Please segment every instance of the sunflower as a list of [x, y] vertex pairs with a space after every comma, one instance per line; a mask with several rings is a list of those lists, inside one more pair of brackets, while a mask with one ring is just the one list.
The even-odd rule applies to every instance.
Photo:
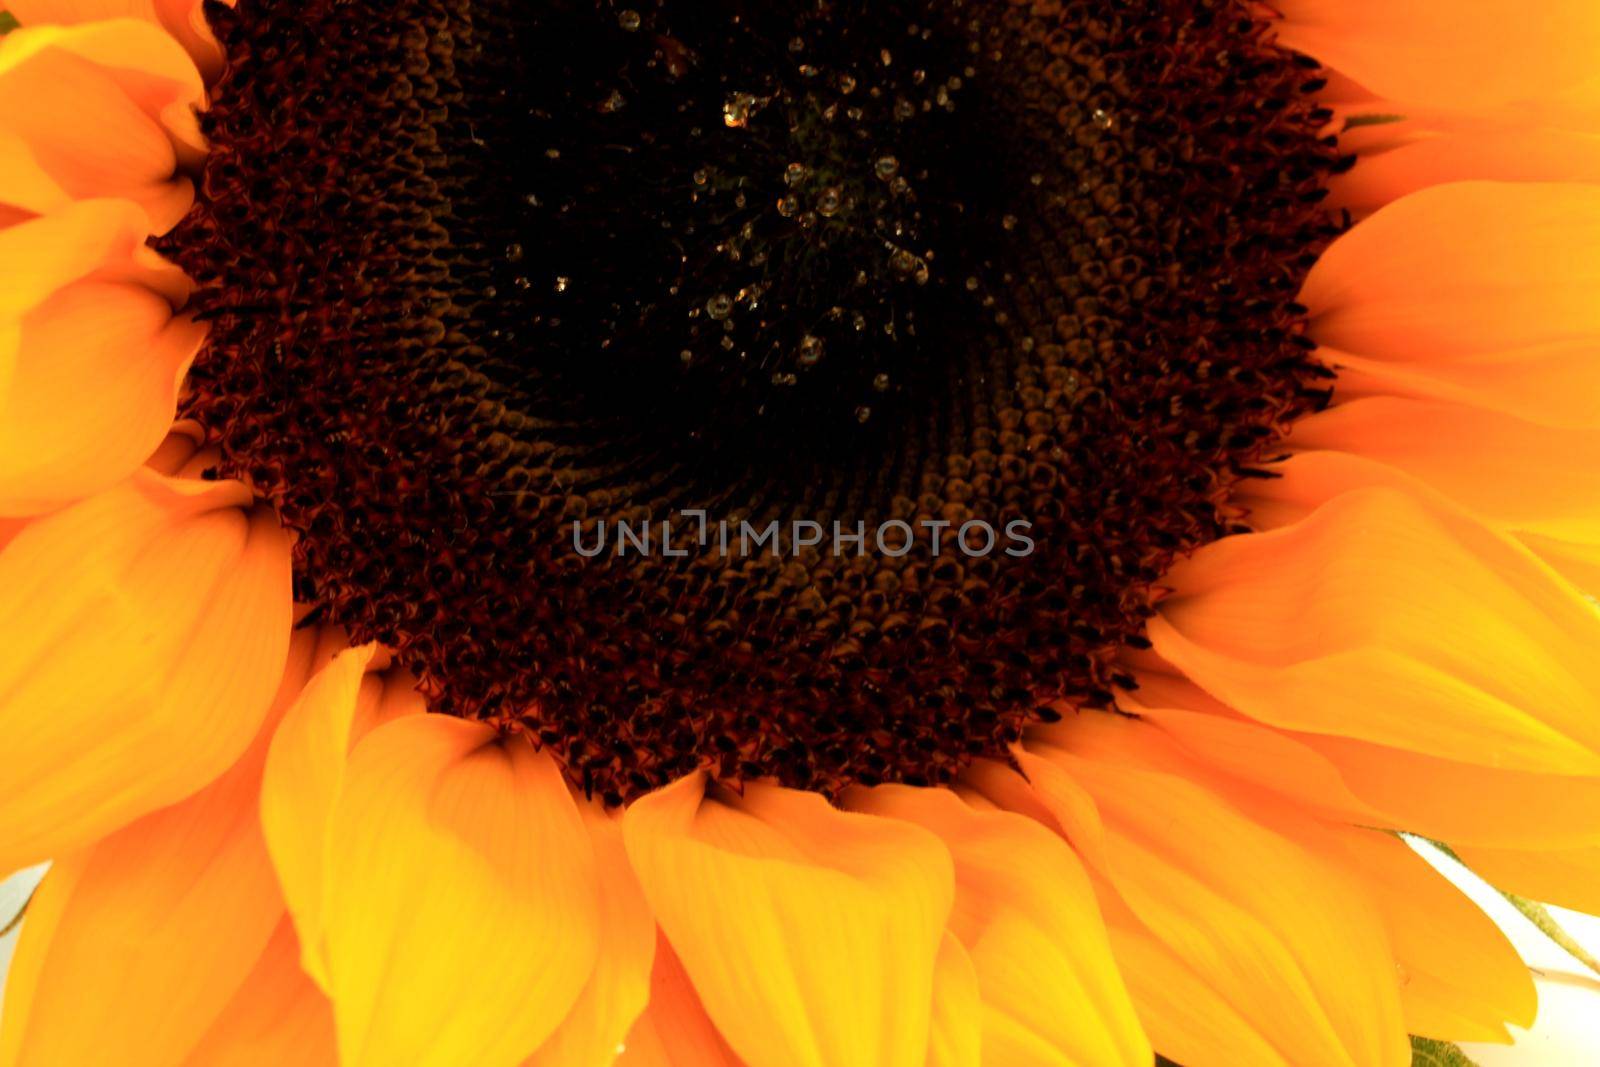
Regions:
[[1436, 838], [1507, 891], [1600, 911], [1600, 378], [1600, 79], [1600, 10], [1589, 0], [1276, 0], [537, 1], [10, 0], [0, 74], [0, 871], [53, 860], [26, 913], [0, 1016], [0, 1063], [849, 1066], [1407, 1064], [1409, 1038], [1505, 1042], [1537, 1009], [1529, 973], [1495, 926], [1398, 837]]

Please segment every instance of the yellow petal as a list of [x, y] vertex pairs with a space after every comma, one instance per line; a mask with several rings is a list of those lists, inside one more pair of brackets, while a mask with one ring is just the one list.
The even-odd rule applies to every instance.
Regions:
[[164, 232], [183, 216], [193, 196], [188, 180], [177, 174], [180, 159], [195, 161], [199, 138], [193, 112], [203, 102], [201, 81], [188, 55], [166, 32], [150, 24], [132, 19], [67, 28], [48, 27], [15, 31], [0, 41], [0, 98], [32, 101], [31, 106], [0, 111], [0, 127], [22, 139], [36, 164], [71, 198], [122, 197], [144, 206], [157, 232]]
[[1501, 932], [1476, 905], [1396, 837], [1368, 830], [1351, 830], [1339, 835], [1352, 871], [1362, 878], [1367, 894], [1379, 907], [1400, 971], [1401, 1002], [1408, 1032], [1449, 1041], [1510, 1041], [1504, 1023], [1530, 1027], [1538, 1005], [1530, 971]]
[[[1107, 882], [1148, 931], [1221, 995], [1240, 1017], [1290, 1062], [1373, 1065], [1409, 1062], [1392, 957], [1379, 915], [1359, 884], [1329, 854], [1338, 846], [1316, 822], [1278, 804], [1265, 804], [1201, 785], [1191, 775], [1153, 768], [1144, 761], [1152, 726], [1099, 714], [1082, 717], [1053, 738], [1073, 737], [1071, 750], [1031, 742], [1018, 756], [1031, 778], [1051, 767], [1069, 774], [1093, 797], [1103, 829]], [[1164, 1052], [1161, 1035], [1152, 1026], [1157, 1048]]]
[[1376, 488], [1344, 493], [1292, 527], [1215, 542], [1174, 568], [1166, 580], [1177, 592], [1162, 604], [1148, 631], [1157, 652], [1217, 698], [1254, 719], [1287, 728], [1362, 739], [1451, 759], [1511, 769], [1578, 775], [1600, 772], [1600, 717], [1594, 715], [1600, 665], [1592, 651], [1600, 640], [1600, 616], [1579, 594], [1526, 552], [1458, 513], [1403, 492]]
[[1378, 93], [1404, 102], [1462, 109], [1481, 108], [1555, 95], [1589, 79], [1595, 54], [1600, 53], [1600, 12], [1587, 0], [1545, 0], [1534, 14], [1516, 0], [1405, 0], [1282, 0], [1273, 6], [1284, 16], [1279, 31], [1281, 42], [1321, 60]]
[[576, 807], [554, 763], [520, 738], [499, 739], [489, 726], [438, 714], [398, 718], [374, 730], [354, 749], [334, 814], [324, 917], [328, 983], [338, 1034], [341, 1064], [496, 1065], [521, 1063], [551, 1034], [573, 1005], [594, 968], [598, 941], [597, 887], [593, 851]]
[[[275, 716], [270, 713], [251, 749], [215, 783], [172, 806], [150, 814], [54, 865], [39, 890], [43, 907], [29, 911], [8, 985], [6, 1010], [0, 1016], [0, 1063], [93, 1063], [107, 1046], [122, 1049], [120, 1063], [162, 1065], [181, 1063], [253, 968], [284, 912], [256, 819], [256, 798], [267, 741]], [[280, 714], [303, 684], [314, 653], [315, 634], [297, 633], [274, 705]]]
[[343, 786], [349, 749], [356, 739], [352, 728], [360, 707], [376, 703], [382, 691], [382, 679], [367, 673], [378, 650], [370, 644], [343, 651], [311, 680], [279, 726], [267, 758], [261, 793], [261, 821], [269, 851], [304, 952], [303, 967], [320, 985], [327, 986], [323, 912], [332, 814]]
[[983, 1044], [980, 1024], [983, 1015], [977, 975], [967, 951], [953, 934], [948, 932], [944, 935], [936, 962], [927, 1061], [928, 1067], [980, 1067]]
[[203, 13], [201, 0], [9, 0], [7, 7], [23, 26], [71, 25], [130, 17], [142, 19], [162, 27], [187, 50], [208, 81], [221, 72], [223, 58], [221, 48], [209, 30]]
[[332, 1014], [329, 1002], [299, 967], [300, 950], [291, 921], [285, 914], [249, 976], [185, 1062], [183, 1067], [279, 1067], [291, 1063], [298, 1067], [337, 1067], [338, 1062]]
[[1600, 329], [1600, 303], [1592, 299], [1600, 280], [1600, 186], [1584, 184], [1472, 182], [1429, 187], [1384, 208], [1335, 241], [1310, 271], [1299, 298], [1311, 311], [1311, 334], [1318, 342], [1351, 355], [1410, 362], [1456, 359], [1596, 336]]
[[[1456, 850], [1466, 865], [1496, 887], [1531, 899], [1593, 914], [1600, 915], [1600, 845], [1591, 844], [1586, 846], [1544, 851], [1493, 848], [1470, 845], [1459, 845]], [[1524, 809], [1525, 817], [1534, 820], [1542, 819], [1545, 812], [1539, 809]]]
[[706, 794], [703, 776], [694, 775], [633, 803], [624, 819], [624, 841], [647, 898], [718, 1029], [741, 1059], [755, 1067], [921, 1067], [926, 1054], [935, 963], [952, 899], [951, 860], [935, 836], [902, 822], [834, 810], [819, 795], [761, 785], [751, 785], [742, 798]]
[[201, 788], [238, 759], [261, 723], [283, 671], [290, 628], [289, 549], [284, 535], [269, 511], [250, 508], [249, 494], [239, 483], [188, 481], [139, 471], [127, 483], [28, 524], [0, 552], [0, 747], [9, 755], [0, 765], [0, 868], [10, 869], [67, 852]]
[[885, 787], [852, 795], [851, 804], [862, 810], [915, 823], [940, 836], [956, 864], [956, 899], [949, 926], [966, 947], [976, 971], [983, 1005], [983, 1049], [996, 1062], [1018, 1065], [1111, 1064], [1148, 1065], [1152, 1056], [1112, 958], [1092, 890], [1079, 861], [1057, 836], [1030, 819], [1008, 812], [975, 812], [948, 790]]
[[528, 1067], [600, 1067], [612, 1063], [648, 999], [657, 934], [655, 923], [627, 858], [619, 824], [594, 803], [579, 803], [594, 846], [600, 898], [600, 945], [595, 969], [566, 1019], [528, 1062]]

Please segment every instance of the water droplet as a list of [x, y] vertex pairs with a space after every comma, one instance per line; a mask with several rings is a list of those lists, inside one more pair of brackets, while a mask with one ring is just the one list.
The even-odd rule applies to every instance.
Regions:
[[966, 289], [970, 292], [976, 291], [979, 286], [979, 279], [975, 276], [969, 276], [965, 282]]
[[709, 172], [704, 169], [699, 169], [693, 172], [692, 179], [695, 185], [703, 187], [709, 182]]
[[798, 210], [799, 206], [799, 202], [797, 198], [791, 195], [787, 195], [778, 199], [776, 206], [780, 214], [786, 218], [793, 217]]
[[679, 357], [681, 362], [686, 365], [691, 363], [694, 357], [692, 351], [688, 349], [683, 349], [680, 353]]
[[1030, 182], [1033, 186], [1037, 187], [1042, 185], [1044, 180], [1044, 175], [1041, 173], [1035, 173], [1030, 176]]
[[808, 334], [803, 337], [800, 343], [798, 359], [802, 366], [813, 366], [821, 359], [823, 352], [823, 343], [820, 338]]
[[875, 172], [880, 179], [886, 180], [893, 179], [899, 170], [899, 161], [894, 155], [885, 155], [878, 158], [875, 164]]
[[898, 273], [902, 275], [910, 275], [916, 270], [919, 262], [918, 258], [912, 253], [904, 249], [898, 249], [891, 256], [891, 266]]
[[761, 101], [748, 92], [738, 92], [729, 96], [725, 102], [723, 112], [725, 125], [730, 128], [745, 128]]
[[730, 351], [736, 346], [732, 338], [728, 336], [724, 336], [720, 343], [722, 348], [727, 351]]
[[1009, 232], [1015, 229], [1018, 221], [1016, 216], [1008, 214], [1002, 218], [1001, 223], [1003, 229]]
[[863, 405], [855, 408], [855, 416], [858, 423], [865, 423], [871, 418], [872, 410], [869, 406]]
[[641, 24], [641, 15], [634, 9], [625, 9], [618, 13], [618, 23], [621, 29], [628, 32], [635, 32]]
[[893, 194], [898, 195], [904, 195], [909, 191], [910, 187], [909, 182], [902, 176], [897, 176], [890, 184], [890, 189]]
[[890, 376], [886, 373], [879, 373], [874, 377], [872, 385], [875, 390], [879, 392], [884, 392], [888, 390], [890, 383]]
[[712, 319], [720, 321], [726, 319], [732, 310], [733, 302], [729, 295], [720, 293], [710, 297], [705, 306], [706, 312]]
[[887, 48], [880, 50], [880, 60], [885, 67], [892, 65], [892, 54]]
[[793, 186], [804, 180], [808, 172], [807, 168], [800, 162], [791, 162], [785, 169], [784, 176], [785, 184]]
[[570, 278], [567, 276], [558, 276], [555, 281], [555, 291], [559, 293], [563, 293], [567, 291], [570, 285]]
[[855, 90], [857, 83], [856, 79], [851, 75], [846, 73], [839, 76], [838, 85], [840, 92], [845, 95], [849, 95]]
[[1102, 129], [1110, 129], [1115, 123], [1115, 119], [1113, 115], [1104, 109], [1096, 108], [1092, 113], [1091, 117], [1095, 125]]
[[826, 218], [830, 218], [838, 212], [842, 202], [842, 194], [837, 187], [831, 186], [822, 190], [817, 199], [816, 209], [819, 214]]

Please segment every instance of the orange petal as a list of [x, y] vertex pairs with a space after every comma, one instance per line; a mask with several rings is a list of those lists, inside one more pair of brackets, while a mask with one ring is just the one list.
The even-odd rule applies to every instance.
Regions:
[[1031, 742], [1018, 756], [1030, 777], [1052, 766], [1070, 775], [1093, 797], [1103, 828], [1107, 881], [1147, 930], [1221, 995], [1241, 1018], [1291, 1062], [1377, 1064], [1410, 1062], [1391, 955], [1378, 913], [1360, 887], [1329, 854], [1336, 845], [1317, 823], [1277, 804], [1266, 805], [1204, 787], [1187, 774], [1155, 769], [1143, 761], [1153, 727], [1097, 713], [1083, 717], [1054, 737], [1071, 736], [1071, 750]]
[[1495, 411], [1449, 403], [1390, 397], [1373, 397], [1339, 405], [1299, 421], [1292, 431], [1296, 447], [1345, 451], [1384, 463], [1417, 478], [1500, 528], [1534, 531], [1548, 537], [1600, 544], [1600, 492], [1595, 491], [1593, 473], [1600, 465], [1600, 428], [1552, 428]]
[[15, 31], [0, 41], [0, 97], [34, 101], [31, 106], [0, 111], [0, 127], [24, 141], [35, 164], [70, 198], [123, 197], [144, 206], [157, 232], [165, 232], [186, 212], [193, 197], [189, 181], [177, 174], [180, 160], [195, 161], [200, 140], [193, 112], [203, 101], [201, 81], [186, 53], [166, 32], [143, 21], [124, 20], [69, 28], [48, 27]]
[[711, 1021], [681, 962], [664, 936], [658, 931], [651, 980], [648, 1009], [638, 1019], [626, 1040], [624, 1051], [616, 1061], [616, 1067], [744, 1067]]
[[752, 784], [743, 797], [706, 794], [703, 776], [695, 774], [633, 803], [623, 821], [626, 847], [658, 921], [683, 962], [709, 1014], [734, 1051], [753, 1067], [922, 1067], [926, 1053], [935, 965], [953, 892], [950, 857], [934, 835], [899, 821], [837, 811], [817, 794]]
[[1339, 835], [1352, 871], [1362, 879], [1367, 894], [1379, 906], [1400, 972], [1402, 1007], [1408, 1032], [1449, 1041], [1510, 1041], [1505, 1022], [1526, 1028], [1532, 1024], [1538, 1002], [1529, 970], [1502, 932], [1476, 905], [1396, 837], [1368, 830], [1351, 830]]
[[[10, 977], [0, 1036], [0, 1063], [89, 1063], [100, 1059], [106, 1047], [119, 1048], [119, 1063], [162, 1065], [182, 1062], [252, 969], [284, 911], [256, 821], [256, 799], [272, 714], [250, 749], [223, 777], [193, 796], [148, 815], [53, 865], [24, 926]], [[275, 704], [280, 713], [304, 683], [316, 638], [306, 630], [296, 636]]]
[[1545, 0], [1535, 15], [1515, 0], [1407, 0], [1403, 4], [1382, 0], [1280, 0], [1274, 6], [1284, 16], [1278, 33], [1283, 44], [1311, 55], [1381, 95], [1403, 102], [1467, 110], [1556, 95], [1588, 80], [1593, 70], [1593, 57], [1600, 52], [1600, 11], [1588, 0]]
[[97, 491], [126, 476], [159, 445], [171, 423], [182, 378], [205, 336], [205, 328], [186, 317], [174, 318], [164, 298], [137, 286], [84, 282], [63, 289], [23, 320], [9, 380], [0, 391], [0, 508], [13, 513], [38, 513]]
[[30, 523], [0, 553], [0, 745], [9, 755], [0, 767], [0, 869], [67, 852], [201, 788], [239, 758], [259, 726], [283, 671], [290, 627], [290, 564], [287, 540], [269, 511], [250, 508], [250, 494], [239, 483], [190, 481], [140, 471], [122, 485]]
[[[945, 932], [936, 961], [927, 1061], [927, 1067], [980, 1067], [983, 1041], [980, 1025], [983, 1014], [977, 974], [967, 951], [953, 934]], [[1022, 1060], [1006, 1060], [1020, 1067], [1024, 1067]]]
[[327, 855], [324, 925], [328, 979], [342, 1064], [511, 1065], [530, 1056], [566, 1016], [595, 967], [599, 934], [595, 863], [580, 815], [555, 764], [520, 738], [501, 739], [485, 724], [439, 715], [417, 715], [389, 721], [362, 740], [352, 754], [333, 817], [332, 847]]
[[159, 445], [172, 420], [180, 381], [204, 334], [188, 319], [174, 319], [171, 305], [187, 296], [187, 281], [143, 244], [149, 230], [139, 209], [123, 201], [91, 201], [0, 231], [0, 515], [38, 514], [100, 490], [127, 476]]
[[[1470, 845], [1459, 846], [1455, 849], [1467, 866], [1496, 887], [1535, 900], [1600, 915], [1600, 844], [1546, 851], [1501, 849]], [[1544, 813], [1535, 809], [1526, 809], [1537, 812], [1532, 818], [1541, 819]]]
[[1559, 848], [1591, 841], [1600, 825], [1600, 778], [1547, 775], [1452, 761], [1346, 738], [1298, 735], [1297, 739], [1332, 762], [1350, 789], [1383, 815], [1382, 823], [1451, 842], [1527, 848]]
[[1456, 357], [1408, 360], [1354, 356], [1324, 348], [1322, 355], [1338, 372], [1336, 402], [1391, 396], [1450, 402], [1503, 413], [1542, 426], [1591, 429], [1600, 426], [1600, 375], [1594, 355], [1595, 340], [1575, 338], [1516, 349]]
[[327, 986], [323, 910], [332, 814], [343, 786], [349, 749], [354, 742], [353, 724], [365, 706], [376, 705], [382, 692], [382, 679], [368, 673], [378, 649], [370, 644], [343, 651], [314, 677], [285, 716], [270, 746], [261, 793], [261, 821], [267, 844], [305, 955], [301, 965], [320, 985]]
[[1314, 813], [1339, 820], [1361, 823], [1381, 822], [1383, 816], [1351, 791], [1335, 765], [1320, 753], [1287, 734], [1246, 719], [1171, 708], [1147, 707], [1130, 699], [1128, 708], [1169, 736], [1191, 756], [1214, 770], [1279, 795]]
[[1350, 355], [1402, 361], [1449, 360], [1597, 336], [1600, 331], [1600, 304], [1593, 297], [1600, 280], [1600, 186], [1575, 184], [1460, 182], [1428, 188], [1385, 207], [1333, 243], [1308, 274], [1299, 299], [1311, 310], [1311, 334], [1318, 342]]
[[291, 1062], [298, 1067], [338, 1067], [337, 1051], [331, 1008], [325, 997], [299, 967], [300, 950], [291, 921], [284, 915], [252, 972], [185, 1062], [183, 1067], [280, 1067]]
[[[223, 60], [222, 50], [209, 30], [203, 13], [201, 0], [8, 0], [7, 8], [25, 27], [51, 24], [70, 25], [127, 17], [139, 18], [161, 26], [188, 51], [193, 60], [209, 81], [221, 72]], [[234, 0], [225, 0], [231, 7]]]
[[1358, 166], [1329, 182], [1333, 193], [1330, 203], [1364, 215], [1406, 195], [1433, 185], [1466, 180], [1600, 182], [1600, 137], [1567, 131], [1535, 129], [1479, 130], [1428, 137], [1384, 152], [1363, 155]]
[[947, 790], [886, 787], [853, 793], [850, 802], [861, 810], [914, 823], [936, 833], [951, 852], [956, 872], [956, 901], [949, 926], [970, 953], [983, 1003], [983, 1047], [986, 1055], [1006, 1064], [1148, 1064], [1153, 1057], [1113, 961], [1091, 887], [1078, 860], [1059, 838], [1032, 820], [1010, 812], [976, 812]]
[[1600, 640], [1600, 618], [1579, 594], [1527, 553], [1458, 513], [1400, 491], [1374, 488], [1345, 493], [1292, 527], [1214, 542], [1168, 574], [1175, 592], [1149, 626], [1155, 650], [1218, 699], [1252, 718], [1281, 727], [1362, 739], [1446, 758], [1519, 770], [1578, 775], [1600, 773], [1600, 721], [1593, 713], [1595, 692], [1600, 692], [1600, 663], [1591, 652]]
[[648, 1000], [657, 934], [655, 923], [627, 858], [620, 826], [598, 804], [579, 802], [594, 848], [600, 898], [600, 947], [595, 969], [567, 1018], [528, 1062], [526, 1067], [595, 1067], [612, 1062]]

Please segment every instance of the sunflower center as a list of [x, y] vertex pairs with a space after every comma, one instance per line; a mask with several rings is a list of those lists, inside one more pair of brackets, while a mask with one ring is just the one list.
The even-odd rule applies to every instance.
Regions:
[[948, 781], [976, 756], [999, 756], [1027, 723], [1073, 707], [1111, 707], [1119, 649], [1140, 643], [1154, 584], [1175, 556], [1233, 529], [1225, 494], [1293, 418], [1324, 399], [1293, 294], [1338, 223], [1319, 207], [1325, 176], [1345, 163], [1321, 133], [1312, 65], [1279, 49], [1245, 2], [1019, 3], [1008, 0], [693, 0], [341, 3], [247, 1], [207, 9], [230, 60], [204, 124], [212, 145], [196, 210], [163, 246], [196, 278], [213, 335], [193, 374], [188, 410], [220, 443], [223, 473], [248, 478], [297, 532], [298, 593], [361, 639], [392, 645], [439, 710], [529, 731], [557, 754], [574, 781], [616, 803], [694, 768], [833, 792], [851, 783]]

